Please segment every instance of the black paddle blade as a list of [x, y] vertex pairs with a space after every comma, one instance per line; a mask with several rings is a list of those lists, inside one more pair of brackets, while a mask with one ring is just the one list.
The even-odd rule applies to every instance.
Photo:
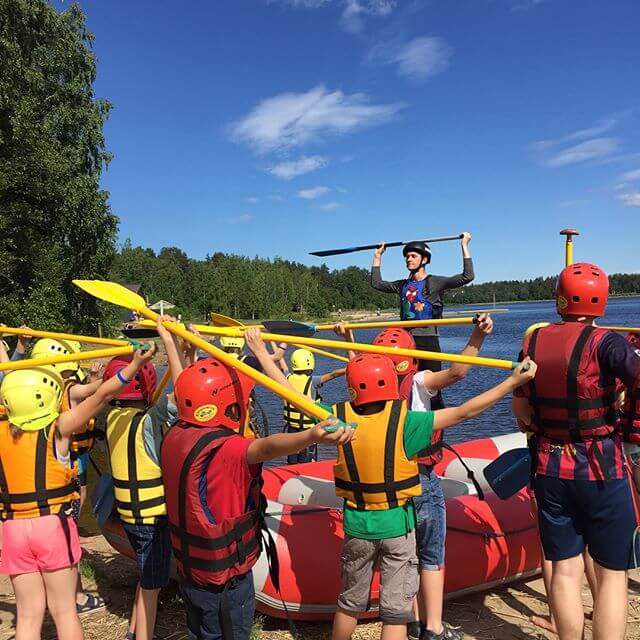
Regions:
[[531, 466], [530, 454], [528, 448], [524, 447], [509, 450], [504, 453], [486, 467], [483, 472], [488, 483], [496, 495], [501, 499], [505, 500], [513, 496], [521, 489], [525, 487], [529, 484], [531, 476], [530, 464]]
[[134, 327], [130, 328], [121, 329], [121, 333], [128, 338], [138, 339], [143, 338], [157, 338], [158, 336], [157, 330], [153, 328], [139, 327]]
[[312, 337], [316, 332], [315, 326], [301, 322], [289, 320], [267, 320], [262, 323], [267, 331], [271, 333], [279, 333], [285, 335], [297, 337]]

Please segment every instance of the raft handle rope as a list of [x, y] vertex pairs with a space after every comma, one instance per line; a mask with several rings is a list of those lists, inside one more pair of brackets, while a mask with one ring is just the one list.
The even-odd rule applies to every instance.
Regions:
[[493, 539], [498, 539], [527, 532], [538, 528], [538, 524], [533, 524], [523, 528], [505, 531], [488, 532], [476, 531], [449, 526], [447, 526], [447, 530], [470, 535], [480, 536], [487, 542]]

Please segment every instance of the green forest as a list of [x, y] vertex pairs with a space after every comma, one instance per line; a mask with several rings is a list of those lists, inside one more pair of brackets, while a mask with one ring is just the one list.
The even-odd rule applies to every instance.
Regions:
[[[128, 240], [116, 256], [110, 277], [122, 283], [140, 284], [150, 303], [163, 299], [176, 304], [176, 311], [191, 319], [204, 318], [207, 312], [215, 311], [238, 318], [319, 318], [339, 309], [383, 309], [397, 306], [397, 296], [375, 291], [370, 287], [370, 270], [356, 267], [330, 271], [326, 265], [312, 267], [278, 258], [271, 260], [216, 253], [202, 260], [191, 259], [180, 249], [173, 247], [164, 248], [157, 254], [151, 249], [133, 246]], [[496, 302], [550, 299], [553, 295], [555, 277], [541, 278], [523, 281], [503, 281], [474, 284], [447, 293], [446, 304], [481, 304]], [[640, 274], [617, 274], [611, 277], [612, 294], [640, 294]]]

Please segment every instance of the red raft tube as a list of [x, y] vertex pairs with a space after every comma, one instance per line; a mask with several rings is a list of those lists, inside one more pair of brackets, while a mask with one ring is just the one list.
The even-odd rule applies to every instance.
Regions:
[[[280, 594], [275, 588], [269, 576], [264, 553], [254, 568], [254, 578], [257, 610], [278, 619], [288, 617], [297, 620], [330, 620], [334, 614], [340, 586], [339, 561], [344, 534], [342, 524], [342, 500], [335, 496], [333, 478], [333, 460], [263, 469], [264, 492], [268, 502], [266, 524], [277, 546], [280, 565]], [[445, 450], [442, 462], [435, 469], [441, 477], [447, 512], [446, 564], [445, 592], [451, 599], [538, 574], [541, 560], [534, 506], [527, 491], [523, 490], [506, 501], [498, 499], [486, 484], [481, 470], [506, 450], [526, 445], [522, 433], [456, 444], [456, 449], [474, 471], [486, 495], [486, 501], [480, 501], [461, 464], [453, 454]], [[103, 528], [103, 535], [118, 552], [130, 557], [134, 554], [117, 518], [111, 518]], [[379, 576], [376, 571], [372, 585], [370, 610], [361, 617], [378, 617]]]

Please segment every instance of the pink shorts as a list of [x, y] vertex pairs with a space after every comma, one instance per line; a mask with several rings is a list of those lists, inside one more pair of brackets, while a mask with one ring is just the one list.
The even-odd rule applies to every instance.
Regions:
[[60, 518], [56, 515], [48, 515], [34, 518], [9, 520], [4, 522], [2, 528], [2, 552], [0, 560], [0, 574], [13, 575], [46, 571], [52, 571], [68, 567], [78, 563], [81, 556], [81, 551], [76, 523], [71, 518], [67, 518], [70, 534], [70, 544], [73, 560], [70, 564], [67, 541]]

